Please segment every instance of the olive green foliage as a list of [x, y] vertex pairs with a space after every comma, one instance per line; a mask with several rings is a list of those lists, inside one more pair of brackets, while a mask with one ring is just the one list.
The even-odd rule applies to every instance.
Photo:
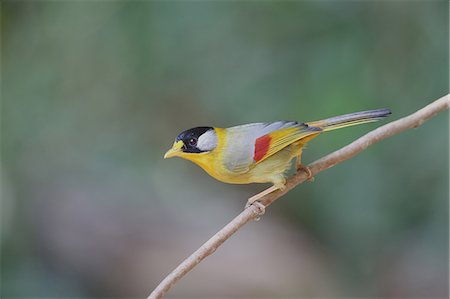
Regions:
[[[226, 185], [212, 179], [196, 166], [180, 159], [161, 159], [179, 132], [194, 126], [228, 126], [259, 121], [289, 120], [308, 121], [367, 109], [390, 108], [394, 114], [384, 121], [326, 133], [310, 143], [303, 156], [306, 164], [348, 143], [385, 122], [405, 116], [448, 92], [448, 1], [264, 1], [258, 2], [168, 1], [6, 1], [1, 4], [2, 138], [2, 232], [1, 236], [2, 298], [53, 297], [143, 297], [179, 262], [242, 209], [247, 198], [268, 185]], [[317, 175], [315, 182], [302, 185], [271, 206], [261, 221], [243, 230], [177, 286], [172, 294], [179, 297], [343, 297], [447, 297], [448, 289], [448, 116], [445, 112], [420, 127], [376, 144], [355, 158]]]

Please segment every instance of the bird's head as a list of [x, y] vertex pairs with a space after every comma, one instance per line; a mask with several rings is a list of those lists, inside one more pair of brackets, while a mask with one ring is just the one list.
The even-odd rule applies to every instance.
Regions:
[[218, 140], [217, 135], [213, 127], [196, 127], [191, 129], [184, 131], [178, 135], [171, 149], [170, 149], [165, 153], [164, 158], [179, 157], [192, 160], [188, 158], [198, 154], [207, 153], [213, 150], [217, 146]]

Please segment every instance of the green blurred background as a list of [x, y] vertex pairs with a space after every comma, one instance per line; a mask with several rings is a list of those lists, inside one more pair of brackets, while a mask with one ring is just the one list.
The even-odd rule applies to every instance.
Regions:
[[[163, 160], [163, 155], [179, 132], [190, 127], [208, 125], [223, 127], [258, 121], [290, 120], [309, 121], [356, 111], [387, 107], [394, 112], [387, 122], [405, 116], [448, 92], [448, 1], [265, 2], [5, 1], [1, 4], [2, 64], [2, 133], [1, 298], [145, 297], [171, 269], [244, 208], [246, 198], [268, 186], [264, 185], [235, 186], [217, 182], [193, 164], [179, 159]], [[376, 144], [358, 156], [317, 175], [315, 182], [301, 185], [270, 207], [260, 222], [250, 223], [173, 288], [168, 298], [378, 297], [448, 297], [448, 115], [444, 112], [422, 126]], [[383, 123], [375, 123], [324, 134], [310, 144], [303, 157], [306, 164], [346, 144]]]

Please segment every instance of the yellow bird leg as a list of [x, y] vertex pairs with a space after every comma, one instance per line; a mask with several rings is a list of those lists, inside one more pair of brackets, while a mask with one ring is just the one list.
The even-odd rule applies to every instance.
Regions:
[[294, 151], [294, 155], [296, 158], [296, 168], [297, 172], [302, 171], [304, 171], [307, 175], [307, 181], [312, 182], [315, 180], [309, 167], [303, 166], [301, 162], [302, 152], [308, 142], [312, 139], [316, 137], [319, 133], [303, 138], [294, 144], [294, 147], [297, 149]]
[[296, 161], [296, 166], [297, 172], [302, 171], [304, 171], [307, 175], [307, 181], [310, 182], [314, 182], [314, 178], [311, 171], [309, 167], [305, 166], [302, 165], [301, 160], [301, 153], [300, 156], [297, 156]]
[[[301, 160], [302, 154], [302, 150], [305, 144], [304, 142], [298, 144], [298, 145], [300, 148], [296, 156], [296, 168], [297, 172], [302, 171], [304, 171], [307, 175], [307, 181], [309, 182], [313, 182], [314, 180], [314, 178], [311, 171], [309, 167], [305, 166], [302, 165]], [[310, 140], [306, 140], [306, 142], [308, 141]]]
[[246, 206], [246, 208], [251, 205], [253, 204], [260, 199], [265, 196], [281, 188], [275, 186], [271, 186], [271, 187], [255, 195], [248, 199]]

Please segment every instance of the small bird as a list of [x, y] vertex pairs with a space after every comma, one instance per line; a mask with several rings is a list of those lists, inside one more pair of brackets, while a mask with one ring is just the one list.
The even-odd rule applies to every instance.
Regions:
[[307, 168], [302, 166], [301, 161], [302, 150], [309, 141], [324, 132], [355, 125], [377, 121], [391, 114], [390, 109], [377, 109], [338, 116], [318, 121], [300, 123], [291, 121], [281, 121], [262, 123], [253, 123], [226, 128], [210, 127], [197, 127], [184, 131], [178, 135], [171, 149], [165, 153], [164, 158], [179, 157], [192, 161], [206, 171], [209, 175], [222, 182], [234, 184], [265, 183], [270, 182], [274, 186], [248, 200], [246, 207], [265, 195], [278, 189], [284, 190], [286, 181], [285, 174], [291, 166], [291, 162], [295, 157], [297, 169], [306, 171], [311, 180], [311, 171]]

